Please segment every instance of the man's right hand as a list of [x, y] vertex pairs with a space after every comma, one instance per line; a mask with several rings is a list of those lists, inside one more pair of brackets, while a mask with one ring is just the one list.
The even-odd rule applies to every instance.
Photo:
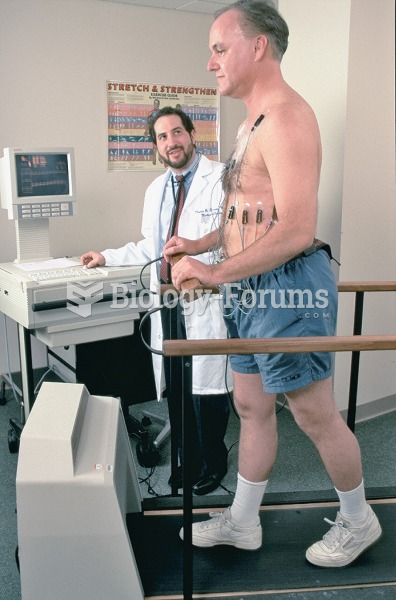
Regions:
[[166, 243], [163, 248], [163, 254], [166, 261], [173, 264], [173, 257], [180, 254], [183, 255], [195, 255], [200, 253], [199, 249], [197, 245], [198, 240], [192, 240], [176, 236], [172, 236]]
[[82, 265], [88, 268], [91, 268], [99, 266], [104, 266], [106, 262], [105, 258], [100, 252], [94, 251], [90, 251], [80, 256], [81, 265]]

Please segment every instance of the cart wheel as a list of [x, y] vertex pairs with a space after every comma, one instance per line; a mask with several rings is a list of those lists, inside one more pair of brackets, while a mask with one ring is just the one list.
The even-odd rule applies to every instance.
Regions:
[[12, 453], [17, 453], [19, 449], [19, 440], [14, 430], [15, 429], [10, 428], [8, 431], [8, 442], [9, 452]]
[[141, 421], [142, 426], [145, 427], [149, 427], [152, 423], [151, 419], [147, 416], [144, 416]]

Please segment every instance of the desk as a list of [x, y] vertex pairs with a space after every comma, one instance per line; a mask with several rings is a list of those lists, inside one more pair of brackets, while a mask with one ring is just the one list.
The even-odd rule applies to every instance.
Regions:
[[[147, 293], [143, 294], [143, 288], [140, 279], [141, 266], [127, 267], [101, 267], [101, 274], [80, 279], [76, 278], [56, 279], [38, 282], [31, 279], [29, 274], [13, 263], [1, 263], [0, 268], [0, 311], [18, 323], [18, 328], [24, 413], [26, 421], [34, 401], [31, 337], [33, 335], [50, 347], [79, 344], [127, 336], [134, 332], [135, 323], [140, 317], [140, 313], [147, 310]], [[149, 275], [148, 270], [142, 277], [144, 287], [148, 287]]]

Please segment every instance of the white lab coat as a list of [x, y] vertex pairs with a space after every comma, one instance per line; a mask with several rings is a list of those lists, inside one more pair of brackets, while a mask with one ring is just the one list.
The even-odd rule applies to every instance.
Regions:
[[[223, 165], [212, 161], [202, 156], [190, 187], [178, 225], [178, 234], [183, 238], [198, 239], [219, 226], [223, 194], [221, 180]], [[118, 249], [109, 249], [102, 252], [105, 257], [107, 265], [111, 266], [144, 264], [162, 255], [159, 227], [159, 218], [164, 189], [169, 174], [169, 170], [152, 182], [147, 189], [145, 196], [141, 231], [144, 239], [136, 243], [131, 242]], [[193, 310], [189, 310], [185, 317], [187, 339], [219, 339], [227, 337], [222, 312], [222, 300], [217, 294], [193, 301]], [[195, 356], [193, 360], [193, 394], [221, 394], [232, 388], [231, 370], [225, 356]], [[151, 346], [156, 349], [162, 349], [163, 334], [159, 310], [151, 316]], [[164, 387], [163, 364], [161, 356], [153, 354], [153, 364], [158, 398]], [[157, 273], [158, 263], [152, 263], [150, 274], [150, 287], [153, 292], [157, 292], [157, 287], [159, 283]], [[208, 263], [208, 255], [200, 255], [197, 259]], [[156, 293], [154, 301], [159, 306], [159, 297]]]

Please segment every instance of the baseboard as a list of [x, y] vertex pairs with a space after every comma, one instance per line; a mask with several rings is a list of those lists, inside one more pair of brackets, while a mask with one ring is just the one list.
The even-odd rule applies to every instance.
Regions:
[[[357, 405], [356, 410], [356, 416], [355, 423], [362, 422], [391, 412], [396, 411], [396, 394], [392, 394], [392, 395], [382, 398], [374, 400], [365, 404]], [[347, 418], [348, 408], [340, 411], [345, 421]]]
[[[396, 411], [396, 394], [393, 394], [386, 397], [380, 398], [361, 405], [357, 405], [356, 412], [355, 423], [359, 423], [391, 412]], [[285, 408], [290, 411], [288, 404], [284, 402], [284, 396], [278, 395], [276, 402], [279, 408]], [[345, 421], [347, 421], [348, 408], [340, 410], [340, 412]]]

